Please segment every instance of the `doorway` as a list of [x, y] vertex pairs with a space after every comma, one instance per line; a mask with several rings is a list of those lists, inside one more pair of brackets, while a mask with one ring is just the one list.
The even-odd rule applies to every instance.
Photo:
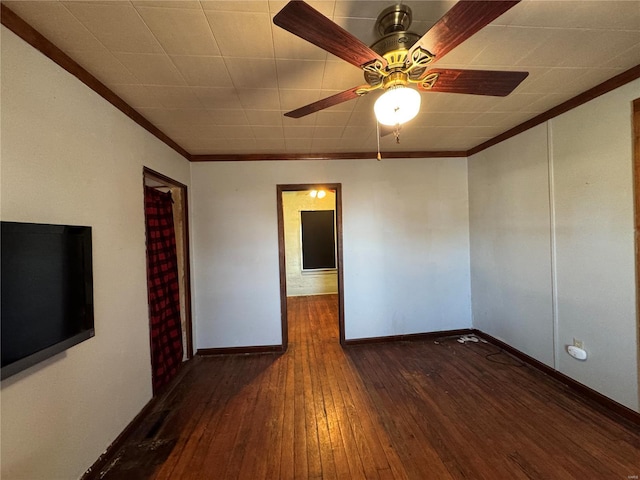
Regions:
[[[284, 196], [289, 192], [311, 194], [315, 192], [331, 192], [335, 199], [334, 209], [335, 213], [335, 279], [337, 289], [338, 305], [338, 327], [340, 344], [344, 345], [345, 338], [344, 325], [344, 303], [342, 253], [342, 195], [341, 184], [297, 184], [295, 185], [277, 185], [278, 242], [279, 250], [280, 292], [282, 335], [282, 349], [286, 352], [289, 337], [288, 312], [287, 247], [285, 235], [285, 207]], [[306, 275], [319, 276], [322, 281], [314, 287], [316, 293], [325, 293], [323, 289], [331, 288], [331, 282], [329, 274], [322, 280], [323, 271], [328, 272], [332, 268], [318, 268], [313, 272], [306, 271]], [[304, 279], [305, 273], [305, 262], [301, 254], [299, 264], [301, 283], [305, 283]], [[302, 245], [302, 231], [300, 231], [300, 241]], [[331, 267], [327, 263], [326, 267]], [[315, 265], [321, 267], [324, 265]], [[309, 288], [308, 284], [305, 288]]]
[[[191, 305], [190, 270], [188, 224], [188, 207], [187, 186], [155, 171], [144, 167], [143, 172], [143, 183], [146, 193], [148, 188], [164, 194], [170, 194], [173, 225], [175, 233], [175, 262], [177, 269], [177, 282], [179, 305], [179, 320], [182, 338], [182, 357], [179, 361], [183, 362], [193, 357]], [[151, 328], [151, 307], [150, 310], [150, 336], [152, 335]], [[149, 262], [146, 267], [149, 271]], [[149, 232], [147, 227], [147, 238]], [[154, 394], [158, 393], [154, 389]]]

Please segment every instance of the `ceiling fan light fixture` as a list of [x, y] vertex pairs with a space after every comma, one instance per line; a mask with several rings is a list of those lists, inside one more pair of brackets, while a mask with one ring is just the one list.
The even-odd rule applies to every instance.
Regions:
[[374, 105], [374, 110], [377, 120], [380, 124], [389, 126], [400, 125], [407, 122], [415, 117], [418, 113], [420, 109], [421, 99], [420, 93], [412, 88], [408, 88], [402, 85], [398, 85], [389, 88], [377, 99]]

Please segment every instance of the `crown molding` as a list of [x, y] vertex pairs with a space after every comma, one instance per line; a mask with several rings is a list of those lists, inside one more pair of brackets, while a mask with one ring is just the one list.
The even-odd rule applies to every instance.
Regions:
[[621, 86], [640, 78], [640, 64], [586, 91], [558, 105], [543, 113], [538, 115], [503, 133], [467, 151], [467, 156], [471, 156], [521, 133], [564, 113], [565, 113]]
[[[263, 161], [318, 160], [348, 160], [377, 159], [377, 152], [312, 153], [228, 154], [191, 154], [149, 121], [76, 62], [2, 3], [0, 3], [0, 20], [3, 25], [54, 62], [81, 81], [143, 128], [188, 160], [194, 162]], [[382, 159], [419, 158], [448, 158], [469, 157], [577, 107], [630, 82], [640, 78], [640, 64], [626, 71], [516, 126], [497, 136], [466, 151], [439, 151], [381, 152]]]
[[189, 161], [190, 154], [133, 108], [101, 82], [67, 55], [49, 40], [28, 24], [5, 5], [0, 2], [0, 22], [15, 34], [55, 63], [74, 76], [136, 123], [181, 155]]
[[[289, 153], [277, 154], [230, 154], [198, 155], [191, 155], [191, 162], [214, 162], [237, 161], [271, 161], [294, 160], [348, 160], [377, 159], [378, 152], [353, 152], [337, 153], [333, 153], [308, 153], [293, 154]], [[423, 158], [466, 157], [467, 151], [421, 151], [399, 152], [380, 152], [381, 160], [392, 159]]]

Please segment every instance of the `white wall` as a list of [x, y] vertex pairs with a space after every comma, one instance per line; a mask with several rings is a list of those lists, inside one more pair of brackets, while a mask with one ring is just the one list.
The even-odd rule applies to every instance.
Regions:
[[[531, 130], [471, 157], [469, 163], [472, 298], [474, 326], [504, 341], [627, 407], [638, 410], [638, 350], [635, 300], [632, 159], [633, 132], [632, 121], [632, 101], [640, 96], [640, 80], [636, 80]], [[590, 358], [581, 363], [567, 355], [565, 348], [575, 338], [583, 341]]]
[[436, 331], [470, 327], [468, 208], [466, 158], [443, 159], [324, 161], [229, 163], [192, 163], [192, 234], [195, 288], [195, 327], [198, 348], [262, 345], [281, 344], [276, 193], [276, 184], [342, 183], [343, 207], [345, 335], [347, 339]]
[[40, 480], [79, 478], [151, 398], [151, 381], [146, 280], [142, 169], [144, 164], [186, 184], [190, 178], [188, 162], [137, 125], [69, 74], [2, 27], [2, 72], [1, 219], [12, 221], [88, 225], [93, 227], [94, 302], [96, 336], [46, 361], [2, 382], [1, 398], [2, 456], [2, 479]]
[[550, 221], [546, 131], [546, 126], [541, 125], [470, 158], [469, 165], [470, 229], [471, 241], [471, 278], [474, 327], [503, 340], [529, 355], [553, 367], [553, 318], [551, 298]]
[[586, 363], [578, 362], [561, 350], [557, 352], [560, 371], [638, 411], [638, 339], [636, 318], [633, 187], [633, 142], [632, 101], [640, 96], [640, 79], [551, 121], [552, 143], [552, 161], [555, 220], [553, 231], [556, 249], [558, 344], [561, 349], [575, 338], [582, 340], [590, 356]]
[[283, 218], [286, 266], [286, 280], [287, 296], [298, 296], [338, 293], [337, 270], [309, 271], [302, 272], [301, 211], [310, 210], [331, 210], [335, 212], [336, 193], [329, 190], [324, 198], [310, 197], [310, 191], [284, 191], [282, 195]]

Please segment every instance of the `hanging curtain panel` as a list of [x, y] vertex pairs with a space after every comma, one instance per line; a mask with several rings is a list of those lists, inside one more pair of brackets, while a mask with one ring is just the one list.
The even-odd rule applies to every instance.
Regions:
[[151, 339], [152, 377], [154, 393], [169, 382], [177, 373], [183, 357], [183, 350], [180, 312], [176, 241], [173, 219], [171, 192], [164, 193], [149, 187], [145, 187], [145, 210], [147, 241], [147, 268]]

